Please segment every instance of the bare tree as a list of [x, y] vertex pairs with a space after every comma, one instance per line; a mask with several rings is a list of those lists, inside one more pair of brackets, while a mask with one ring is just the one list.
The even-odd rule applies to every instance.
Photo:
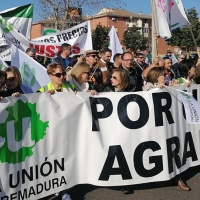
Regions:
[[[38, 0], [38, 5], [40, 9], [40, 16], [44, 19], [50, 19], [54, 22], [55, 26], [55, 29], [59, 29], [62, 30], [66, 28], [70, 22], [74, 20], [69, 18], [69, 12], [72, 19], [73, 17], [73, 12], [71, 12], [73, 7], [74, 8], [81, 9], [83, 14], [89, 14], [87, 13], [93, 14], [101, 9], [105, 7], [108, 8], [121, 8], [122, 5], [124, 5], [123, 0], [73, 0]], [[76, 15], [75, 11], [74, 15]]]

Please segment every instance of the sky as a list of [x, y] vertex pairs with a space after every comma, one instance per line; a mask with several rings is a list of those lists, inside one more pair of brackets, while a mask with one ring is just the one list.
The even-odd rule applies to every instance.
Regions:
[[[126, 6], [124, 5], [122, 8], [126, 10], [130, 11], [134, 13], [139, 13], [140, 11], [144, 14], [148, 14], [147, 15], [151, 14], [151, 0], [121, 0]], [[39, 13], [38, 0], [31, 0], [33, 1], [25, 0], [17, 0], [15, 1], [11, 0], [7, 0], [3, 3], [1, 4], [0, 11], [2, 11], [6, 9], [18, 6], [20, 6], [32, 3], [35, 5], [34, 9], [33, 22], [37, 22], [37, 21], [41, 20]], [[200, 1], [198, 0], [182, 0], [183, 5], [186, 10], [190, 8], [195, 7], [196, 10], [199, 15], [199, 19], [200, 17]]]

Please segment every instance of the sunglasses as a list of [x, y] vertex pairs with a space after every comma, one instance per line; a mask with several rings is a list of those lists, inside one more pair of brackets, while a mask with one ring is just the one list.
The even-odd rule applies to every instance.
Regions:
[[66, 76], [66, 72], [62, 72], [64, 73], [60, 73], [50, 74], [59, 78], [62, 76], [64, 76], [62, 77]]
[[5, 81], [0, 81], [0, 87], [5, 85]]
[[145, 57], [140, 57], [138, 58], [143, 59]]
[[85, 74], [90, 75], [90, 72], [82, 72]]
[[10, 77], [5, 80], [7, 81], [14, 81], [16, 77]]
[[186, 58], [179, 58], [183, 60]]
[[94, 58], [98, 57], [96, 56], [98, 55], [88, 55], [89, 58], [90, 56]]
[[116, 79], [118, 78], [114, 76], [110, 76], [112, 77], [111, 78]]

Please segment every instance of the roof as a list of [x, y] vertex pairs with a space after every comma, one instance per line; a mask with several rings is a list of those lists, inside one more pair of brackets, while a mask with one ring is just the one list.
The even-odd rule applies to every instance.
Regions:
[[150, 19], [153, 17], [150, 15], [145, 15], [141, 13], [140, 14], [136, 14], [132, 12], [126, 10], [120, 9], [113, 9], [103, 8], [102, 10], [92, 17], [93, 18], [97, 18], [106, 16], [121, 17], [128, 17], [132, 16], [134, 18], [146, 19]]

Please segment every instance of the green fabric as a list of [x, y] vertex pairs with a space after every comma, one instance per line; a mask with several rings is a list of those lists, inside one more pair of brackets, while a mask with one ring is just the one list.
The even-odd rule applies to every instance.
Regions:
[[1, 15], [3, 18], [8, 17], [8, 18], [13, 17], [29, 18], [32, 18], [33, 16], [33, 12], [34, 6], [33, 4], [29, 4], [27, 5], [21, 6], [7, 12], [1, 14]]

